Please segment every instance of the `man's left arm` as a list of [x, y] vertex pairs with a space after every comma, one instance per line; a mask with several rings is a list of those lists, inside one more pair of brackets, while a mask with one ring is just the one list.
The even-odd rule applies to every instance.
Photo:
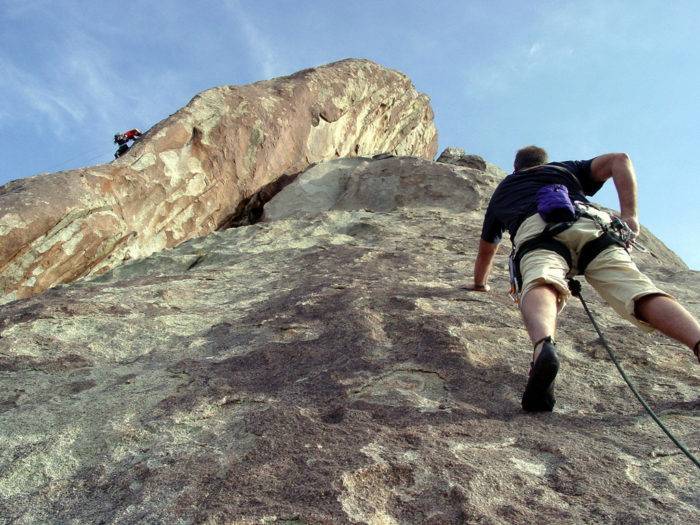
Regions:
[[595, 157], [591, 164], [591, 177], [598, 182], [604, 182], [612, 177], [619, 198], [621, 219], [628, 225], [636, 236], [639, 232], [639, 224], [637, 202], [637, 188], [636, 175], [631, 161], [628, 155], [624, 153], [611, 153]]

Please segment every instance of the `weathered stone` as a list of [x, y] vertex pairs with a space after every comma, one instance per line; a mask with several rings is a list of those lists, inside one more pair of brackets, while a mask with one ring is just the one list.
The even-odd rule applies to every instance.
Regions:
[[470, 154], [466, 154], [463, 148], [447, 147], [440, 155], [436, 161], [439, 162], [468, 167], [483, 171], [487, 171], [487, 163], [483, 158], [477, 155]]
[[436, 132], [427, 96], [417, 93], [407, 77], [366, 60], [346, 60], [285, 77], [238, 87], [220, 87], [198, 94], [187, 106], [151, 129], [127, 154], [110, 164], [20, 180], [0, 188], [0, 302], [24, 297], [82, 276], [99, 274], [129, 259], [140, 258], [232, 223], [238, 204], [284, 173], [297, 173], [316, 161], [356, 155], [367, 156], [383, 152], [432, 158], [436, 151]]
[[356, 158], [346, 158], [319, 164], [309, 169], [299, 176], [294, 183], [287, 186], [267, 203], [264, 208], [263, 220], [273, 220], [293, 216], [298, 217], [310, 215], [316, 215], [320, 212], [332, 209], [336, 204], [340, 196], [346, 189], [349, 177], [357, 170], [368, 165], [370, 159], [360, 157]]
[[[532, 352], [517, 310], [508, 297], [507, 249], [496, 255], [492, 293], [469, 293], [460, 288], [470, 278], [484, 212], [482, 195], [499, 180], [487, 173], [405, 157], [385, 160], [345, 159], [317, 165], [297, 178], [266, 205], [289, 198], [304, 204], [305, 194], [323, 196], [324, 208], [211, 234], [119, 267], [107, 273], [0, 307], [0, 514], [9, 523], [441, 523], [642, 523], [685, 524], [698, 521], [697, 470], [651, 422], [622, 382], [580, 307], [573, 303], [563, 313], [558, 338], [562, 362], [555, 413], [533, 416], [522, 413], [519, 402]], [[698, 449], [698, 383], [692, 354], [658, 335], [645, 336], [620, 319], [584, 284], [584, 294], [630, 376], [670, 428], [694, 451]], [[700, 275], [661, 253], [637, 257], [641, 268], [700, 316]], [[380, 179], [381, 200], [356, 186], [371, 175]], [[440, 188], [463, 193], [467, 206], [459, 208], [450, 192], [429, 189], [440, 178]], [[644, 229], [641, 241], [653, 247], [653, 237]], [[342, 184], [322, 175], [333, 172]]]
[[264, 220], [276, 220], [281, 218], [311, 216], [333, 209], [342, 210], [392, 211], [402, 207], [433, 206], [457, 212], [482, 209], [501, 176], [469, 168], [446, 166], [413, 157], [392, 157], [372, 161], [364, 158], [340, 159], [319, 164], [305, 172], [268, 202], [264, 209]]

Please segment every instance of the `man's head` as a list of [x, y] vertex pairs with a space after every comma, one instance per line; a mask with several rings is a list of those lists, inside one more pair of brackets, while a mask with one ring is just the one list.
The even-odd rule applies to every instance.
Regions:
[[549, 161], [547, 152], [543, 149], [536, 146], [533, 145], [522, 148], [517, 151], [514, 162], [514, 169], [516, 171], [548, 163]]

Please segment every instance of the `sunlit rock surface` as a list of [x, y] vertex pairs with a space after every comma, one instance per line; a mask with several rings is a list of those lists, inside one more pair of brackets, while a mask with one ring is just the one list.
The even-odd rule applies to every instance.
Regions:
[[[694, 523], [699, 513], [697, 470], [654, 425], [617, 375], [579, 305], [572, 303], [563, 314], [559, 338], [562, 362], [555, 413], [531, 416], [519, 409], [531, 351], [517, 311], [507, 295], [506, 249], [497, 255], [492, 294], [469, 293], [460, 288], [470, 278], [485, 205], [501, 174], [407, 157], [339, 159], [307, 170], [266, 204], [263, 222], [211, 234], [120, 267], [92, 280], [83, 280], [0, 308], [0, 514], [8, 523], [367, 523], [371, 524], [550, 523]], [[585, 284], [583, 291], [627, 371], [667, 425], [697, 454], [700, 445], [697, 365], [689, 351], [657, 335], [647, 336], [616, 317]], [[654, 253], [638, 256], [641, 267], [700, 316], [700, 273], [689, 270], [645, 230], [641, 239]]]
[[437, 137], [428, 97], [417, 92], [406, 76], [366, 60], [346, 60], [284, 77], [243, 86], [227, 86], [210, 89], [194, 97], [186, 107], [154, 126], [127, 154], [110, 164], [22, 179], [0, 187], [0, 302], [26, 297], [60, 283], [68, 282], [83, 276], [99, 274], [130, 259], [140, 258], [227, 225], [240, 202], [282, 175], [298, 173], [314, 162], [340, 157], [386, 153], [433, 158], [437, 147]]

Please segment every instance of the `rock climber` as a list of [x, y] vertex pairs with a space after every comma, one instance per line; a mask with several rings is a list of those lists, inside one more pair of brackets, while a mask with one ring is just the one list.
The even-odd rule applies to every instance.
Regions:
[[[656, 330], [688, 346], [700, 361], [700, 323], [672, 297], [658, 288], [640, 271], [632, 260], [628, 249], [639, 233], [636, 174], [629, 156], [624, 153], [609, 153], [584, 161], [549, 162], [547, 151], [536, 146], [527, 146], [516, 153], [513, 172], [500, 183], [491, 198], [485, 216], [474, 271], [474, 282], [468, 289], [489, 292], [488, 278], [503, 232], [508, 230], [513, 244], [511, 259], [511, 280], [514, 297], [518, 303], [525, 326], [534, 348], [528, 381], [522, 398], [522, 408], [529, 412], [552, 411], [555, 403], [554, 383], [560, 366], [554, 338], [557, 318], [570, 295], [566, 279], [581, 273], [618, 314], [646, 332]], [[618, 219], [590, 204], [585, 196], [593, 196], [609, 178], [616, 186], [621, 211]], [[628, 234], [627, 239], [613, 228], [614, 224], [621, 225]]]
[[114, 143], [120, 146], [116, 152], [113, 157], [118, 158], [128, 151], [130, 146], [128, 144], [129, 141], [135, 141], [143, 135], [138, 129], [135, 128], [124, 132], [114, 135]]

